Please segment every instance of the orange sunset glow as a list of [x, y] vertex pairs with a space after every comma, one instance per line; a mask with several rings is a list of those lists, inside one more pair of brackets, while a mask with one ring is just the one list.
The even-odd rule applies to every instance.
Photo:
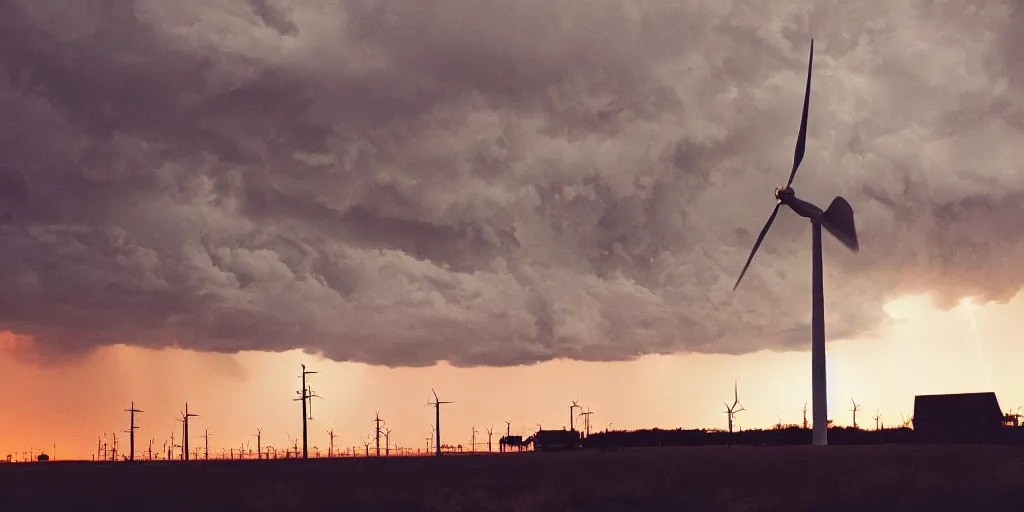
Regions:
[[[690, 355], [646, 356], [630, 362], [600, 363], [561, 361], [506, 368], [454, 368], [445, 364], [423, 368], [387, 368], [327, 361], [298, 351], [217, 355], [172, 349], [158, 351], [119, 346], [102, 349], [75, 363], [41, 369], [14, 356], [15, 340], [8, 334], [4, 339], [2, 387], [10, 391], [0, 425], [0, 455], [45, 449], [59, 459], [89, 459], [95, 455], [97, 436], [127, 429], [129, 402], [146, 412], [138, 414], [137, 449], [143, 455], [151, 438], [158, 451], [174, 432], [180, 437], [180, 424], [175, 419], [188, 400], [190, 411], [200, 414], [190, 423], [192, 447], [203, 446], [201, 435], [209, 427], [212, 456], [247, 442], [255, 449], [255, 430], [261, 427], [264, 446], [284, 447], [301, 433], [300, 410], [294, 399], [300, 362], [321, 373], [309, 376], [311, 387], [325, 399], [314, 401], [309, 443], [326, 455], [329, 429], [336, 431], [335, 449], [362, 448], [362, 439], [372, 432], [375, 411], [387, 422], [393, 446], [424, 450], [434, 414], [425, 404], [431, 388], [455, 403], [443, 410], [443, 437], [450, 443], [468, 446], [474, 424], [481, 450], [486, 449], [486, 429], [503, 433], [508, 420], [513, 433], [534, 431], [538, 422], [548, 428], [568, 426], [568, 405], [575, 399], [592, 411], [592, 430], [650, 428], [725, 428], [724, 401], [730, 400], [733, 380], [738, 382], [741, 402], [747, 410], [736, 417], [740, 428], [768, 428], [778, 422], [800, 423], [803, 404], [810, 399], [809, 352], [762, 352], [741, 356]], [[829, 344], [829, 408], [836, 425], [850, 425], [851, 397], [863, 406], [857, 423], [871, 429], [879, 412], [883, 423], [896, 424], [912, 414], [914, 394], [980, 391], [996, 391], [1004, 410], [1024, 404], [1023, 348], [1019, 342], [1024, 296], [1018, 295], [1007, 304], [961, 305], [945, 312], [934, 308], [927, 297], [907, 297], [884, 305], [894, 322], [879, 338], [836, 341]], [[121, 450], [128, 445], [119, 433]]]

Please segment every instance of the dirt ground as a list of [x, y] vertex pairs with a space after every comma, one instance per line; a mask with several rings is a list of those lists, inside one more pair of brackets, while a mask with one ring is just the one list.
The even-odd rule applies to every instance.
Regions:
[[46, 510], [247, 510], [556, 511], [712, 510], [717, 511], [787, 510], [1017, 510], [1024, 499], [1024, 447], [938, 447], [892, 446], [859, 446], [754, 448], [750, 447], [635, 448], [616, 452], [534, 453], [494, 455], [253, 461], [215, 461], [134, 463], [87, 463], [61, 462], [0, 465], [0, 509], [15, 511]]

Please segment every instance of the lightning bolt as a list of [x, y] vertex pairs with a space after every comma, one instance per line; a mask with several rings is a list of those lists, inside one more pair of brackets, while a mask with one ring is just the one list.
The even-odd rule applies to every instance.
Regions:
[[989, 387], [989, 389], [994, 389], [990, 368], [987, 362], [981, 342], [977, 332], [977, 321], [973, 310], [974, 308], [971, 299], [966, 299], [964, 305], [970, 323], [972, 335], [976, 348], [979, 359], [983, 366]]

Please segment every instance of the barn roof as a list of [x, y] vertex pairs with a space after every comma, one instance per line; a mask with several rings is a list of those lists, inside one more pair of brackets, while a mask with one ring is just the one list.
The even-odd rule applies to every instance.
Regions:
[[968, 417], [975, 418], [992, 418], [996, 421], [1002, 421], [1002, 413], [994, 392], [985, 392], [981, 393], [970, 393], [931, 395], [919, 395], [915, 396], [914, 418], [915, 424], [922, 421], [957, 421]]

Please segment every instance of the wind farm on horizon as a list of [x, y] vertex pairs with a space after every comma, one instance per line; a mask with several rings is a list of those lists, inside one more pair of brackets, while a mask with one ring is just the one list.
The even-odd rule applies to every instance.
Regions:
[[[301, 367], [302, 390], [296, 392], [304, 403], [297, 410], [296, 428], [304, 435], [294, 436], [287, 430], [281, 447], [264, 442], [265, 430], [261, 427], [254, 428], [255, 447], [246, 439], [210, 450], [211, 425], [204, 426], [201, 447], [196, 447], [188, 426], [203, 416], [190, 410], [187, 401], [179, 417], [172, 418], [181, 425], [154, 451], [155, 438], [150, 437], [144, 450], [136, 451], [135, 435], [141, 428], [135, 415], [145, 413], [132, 401], [128, 409], [128, 428], [120, 431], [130, 436], [127, 451], [120, 446], [117, 431], [97, 437], [96, 453], [87, 461], [112, 462], [207, 461], [211, 460], [262, 461], [330, 458], [465, 455], [474, 455], [595, 449], [601, 451], [626, 447], [669, 446], [804, 445], [813, 443], [813, 422], [808, 420], [806, 404], [801, 411], [803, 422], [786, 422], [778, 414], [778, 422], [766, 428], [741, 428], [736, 416], [748, 410], [741, 403], [738, 381], [733, 385], [732, 402], [724, 402], [724, 424], [694, 428], [613, 430], [609, 421], [604, 429], [592, 431], [591, 419], [595, 412], [580, 404], [578, 396], [566, 405], [569, 412], [568, 423], [547, 430], [538, 422], [534, 431], [522, 428], [513, 436], [511, 420], [505, 420], [505, 431], [494, 444], [494, 426], [486, 427], [486, 442], [473, 422], [463, 438], [462, 426], [441, 428], [442, 406], [458, 404], [453, 400], [442, 400], [434, 389], [421, 411], [430, 406], [433, 412], [425, 447], [399, 446], [391, 442], [392, 425], [377, 410], [368, 421], [373, 429], [356, 444], [346, 445], [336, 442], [335, 429], [316, 426], [310, 402], [316, 395], [306, 377], [319, 372], [307, 370], [304, 363]], [[991, 393], [918, 396], [915, 411], [886, 426], [880, 413], [873, 415], [874, 429], [861, 429], [856, 416], [865, 406], [850, 397], [849, 422], [839, 427], [830, 417], [824, 426], [840, 445], [912, 444], [920, 441], [915, 432], [914, 414], [928, 414], [928, 430], [948, 423], [952, 437], [939, 442], [974, 442], [1024, 444], [1024, 427], [1020, 426], [1023, 408], [1002, 412]], [[7, 455], [5, 462], [57, 461], [48, 449], [31, 449], [26, 451]], [[309, 426], [311, 422], [329, 438], [326, 450], [309, 443]], [[980, 422], [998, 426], [1001, 432], [963, 432], [964, 426]], [[937, 403], [920, 413], [922, 400]], [[944, 417], [938, 409], [953, 408]]]

